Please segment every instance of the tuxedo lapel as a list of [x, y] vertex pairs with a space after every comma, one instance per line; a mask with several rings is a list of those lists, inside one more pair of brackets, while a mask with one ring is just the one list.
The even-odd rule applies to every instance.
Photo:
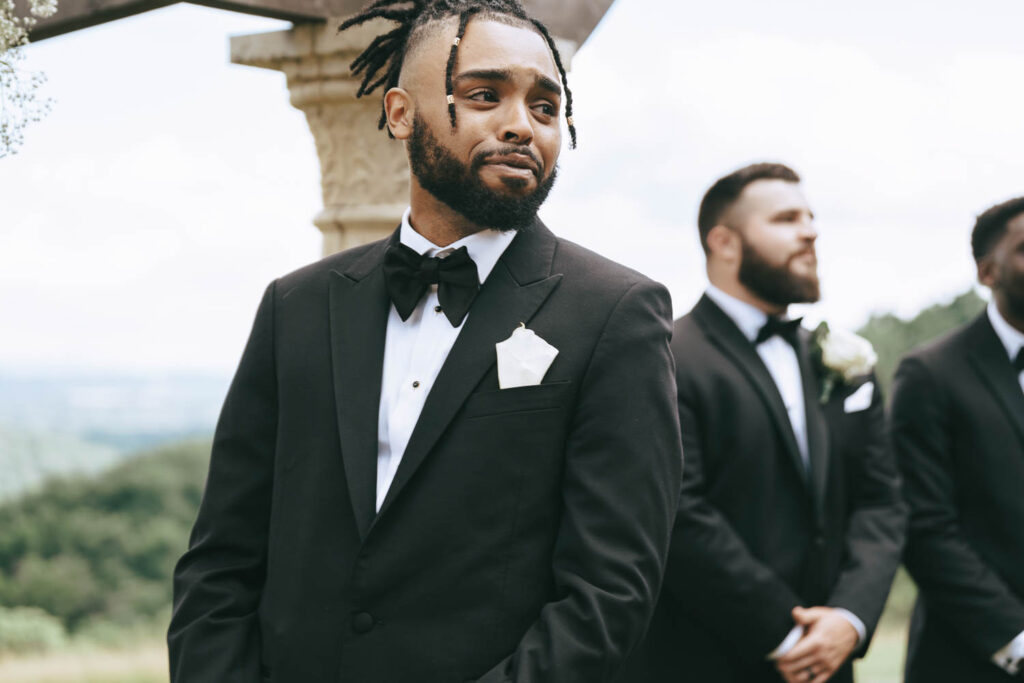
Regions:
[[797, 353], [803, 385], [803, 393], [805, 405], [805, 417], [812, 488], [814, 492], [815, 506], [819, 519], [823, 519], [825, 491], [827, 481], [829, 460], [829, 439], [828, 426], [819, 397], [820, 390], [817, 375], [812, 365], [808, 344], [808, 335], [802, 332], [799, 337], [799, 348]]
[[519, 233], [509, 246], [482, 287], [470, 310], [468, 317], [428, 396], [377, 518], [384, 515], [456, 415], [470, 393], [496, 361], [496, 344], [506, 339], [520, 323], [528, 323], [537, 310], [557, 286], [563, 276], [550, 273], [557, 240], [538, 220], [531, 229]]
[[730, 317], [705, 295], [700, 300], [694, 309], [696, 319], [711, 341], [724, 352], [748, 379], [765, 405], [778, 430], [787, 451], [802, 480], [806, 482], [806, 471], [784, 403], [776, 385], [754, 346], [743, 334]]
[[329, 306], [333, 376], [338, 426], [347, 484], [360, 537], [364, 539], [375, 515], [376, 469], [378, 450], [378, 422], [387, 320], [390, 306], [381, 265], [387, 244], [396, 239], [397, 232], [389, 241], [379, 242], [343, 273], [334, 270], [331, 275]]
[[972, 325], [969, 337], [969, 356], [972, 364], [986, 386], [991, 391], [1006, 413], [1008, 419], [1014, 426], [1020, 439], [1024, 443], [1024, 395], [1005, 348], [992, 327], [985, 312]]

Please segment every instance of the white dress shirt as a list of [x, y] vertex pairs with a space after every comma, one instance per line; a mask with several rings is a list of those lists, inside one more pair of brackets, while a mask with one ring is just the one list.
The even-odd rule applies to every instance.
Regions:
[[[1024, 345], [1024, 333], [1011, 326], [999, 312], [993, 300], [987, 307], [987, 315], [993, 328], [1006, 350], [1012, 363]], [[992, 661], [1012, 675], [1016, 675], [1024, 661], [1024, 631], [993, 655]], [[1024, 392], [1024, 372], [1020, 372], [1018, 379]]]
[[[805, 469], [809, 470], [809, 451], [806, 427], [806, 410], [801, 372], [795, 349], [784, 339], [777, 335], [756, 346], [756, 350], [772, 377], [785, 406]], [[707, 296], [729, 316], [748, 340], [754, 343], [760, 330], [767, 321], [768, 315], [759, 309], [726, 293], [713, 285], [709, 285], [706, 291]], [[796, 625], [779, 646], [767, 656], [772, 660], [783, 656], [793, 648], [804, 634], [804, 627]], [[837, 612], [849, 621], [858, 634], [858, 646], [866, 638], [866, 629], [861, 619], [851, 612], [842, 608], [835, 608]]]
[[[403, 321], [393, 305], [390, 309], [386, 332], [378, 430], [378, 455], [376, 485], [376, 508], [378, 512], [391, 485], [428, 395], [463, 326], [472, 314], [472, 309], [459, 327], [453, 327], [440, 308], [436, 284], [429, 289], [407, 320]], [[481, 284], [485, 281], [515, 236], [514, 231], [485, 230], [465, 237], [444, 248], [435, 245], [414, 230], [409, 220], [410, 212], [408, 208], [403, 217], [399, 236], [402, 243], [418, 253], [442, 258], [464, 245], [476, 265]]]

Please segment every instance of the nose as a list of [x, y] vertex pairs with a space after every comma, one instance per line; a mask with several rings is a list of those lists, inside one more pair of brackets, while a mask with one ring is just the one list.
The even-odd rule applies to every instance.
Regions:
[[818, 236], [818, 233], [815, 222], [813, 218], [807, 218], [801, 222], [801, 227], [800, 234], [801, 238], [809, 242], [813, 243]]
[[529, 109], [525, 103], [511, 103], [507, 106], [505, 115], [502, 120], [499, 136], [502, 142], [519, 144], [524, 145], [532, 142], [533, 130]]

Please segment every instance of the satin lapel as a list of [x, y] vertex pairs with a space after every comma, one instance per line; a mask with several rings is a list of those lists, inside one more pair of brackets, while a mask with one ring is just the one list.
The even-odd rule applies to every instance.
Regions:
[[351, 502], [360, 537], [364, 539], [374, 517], [376, 501], [376, 469], [378, 450], [377, 430], [382, 378], [384, 348], [390, 303], [386, 290], [381, 264], [387, 243], [383, 241], [343, 273], [332, 271], [330, 286], [330, 324], [333, 377], [341, 450]]
[[828, 425], [820, 398], [820, 389], [817, 377], [811, 362], [808, 346], [808, 335], [800, 333], [798, 358], [802, 380], [805, 405], [805, 417], [810, 467], [810, 476], [814, 493], [815, 507], [820, 520], [823, 516], [825, 492], [828, 473], [830, 443]]
[[1005, 411], [1009, 420], [1014, 426], [1022, 442], [1024, 442], [1024, 394], [1011, 365], [1005, 348], [993, 329], [985, 313], [972, 325], [972, 342], [970, 346], [970, 360], [985, 384], [994, 395]]
[[726, 354], [749, 380], [764, 403], [783, 440], [787, 451], [802, 480], [806, 482], [806, 472], [785, 406], [775, 383], [752, 343], [745, 337], [730, 317], [705, 295], [699, 301], [694, 310], [695, 316], [712, 342]]
[[558, 285], [563, 275], [550, 275], [556, 241], [553, 235], [538, 222], [531, 230], [520, 233], [510, 245], [482, 287], [470, 311], [467, 319], [428, 396], [377, 518], [384, 515], [456, 415], [470, 393], [496, 361], [496, 344], [506, 339], [521, 322], [528, 323], [536, 311]]

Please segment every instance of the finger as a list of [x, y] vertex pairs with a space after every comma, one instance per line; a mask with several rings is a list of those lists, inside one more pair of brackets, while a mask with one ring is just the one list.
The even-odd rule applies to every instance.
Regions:
[[798, 674], [810, 668], [817, 671], [827, 668], [827, 662], [820, 658], [812, 656], [808, 656], [791, 662], [777, 664], [777, 668], [782, 671], [792, 674]]
[[797, 606], [792, 610], [791, 615], [796, 623], [803, 626], [808, 626], [816, 622], [828, 613], [828, 610], [818, 607], [805, 608]]
[[778, 662], [791, 662], [802, 658], [811, 653], [817, 653], [822, 644], [818, 638], [806, 634], [790, 651], [778, 658]]

